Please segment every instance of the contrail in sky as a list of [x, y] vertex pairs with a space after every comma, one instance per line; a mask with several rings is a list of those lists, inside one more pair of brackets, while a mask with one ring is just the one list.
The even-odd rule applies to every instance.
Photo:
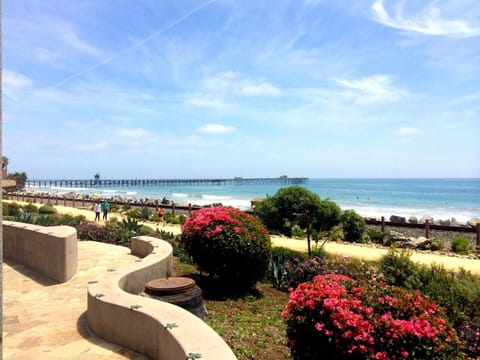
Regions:
[[135, 49], [139, 47], [163, 33], [171, 29], [188, 18], [217, 0], [209, 0], [173, 22], [165, 27], [154, 32], [145, 38], [135, 43], [131, 46], [126, 48], [102, 61], [73, 74], [61, 81], [57, 83], [53, 86], [54, 88], [59, 87], [73, 79], [90, 72], [97, 68], [110, 62], [118, 57]]

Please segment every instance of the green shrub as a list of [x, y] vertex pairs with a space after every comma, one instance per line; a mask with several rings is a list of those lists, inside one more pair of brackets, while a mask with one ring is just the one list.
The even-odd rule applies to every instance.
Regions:
[[471, 247], [470, 240], [464, 237], [459, 236], [455, 236], [451, 241], [451, 249], [455, 252], [460, 254], [465, 255], [469, 254]]
[[140, 211], [140, 217], [141, 219], [148, 220], [150, 216], [151, 214], [152, 216], [153, 211], [149, 208], [145, 206], [143, 206]]
[[35, 219], [34, 223], [37, 225], [45, 226], [49, 226], [58, 225], [57, 221], [57, 217], [53, 215], [41, 215]]
[[27, 223], [33, 224], [34, 220], [33, 215], [32, 213], [23, 213], [18, 216], [16, 216], [14, 217], [14, 221], [18, 222]]
[[141, 217], [141, 213], [140, 209], [136, 208], [135, 209], [131, 209], [127, 211], [126, 212], [126, 216], [130, 218], [136, 219], [140, 219]]
[[129, 204], [124, 204], [121, 206], [121, 210], [124, 212], [125, 212], [131, 209], [131, 205]]
[[74, 216], [70, 214], [63, 214], [63, 215], [56, 217], [56, 224], [61, 225], [67, 225], [74, 226], [79, 224], [86, 219], [84, 215], [78, 215]]
[[307, 235], [306, 232], [297, 225], [294, 225], [291, 230], [291, 235], [292, 237], [296, 237], [302, 239], [306, 238]]
[[344, 239], [349, 242], [364, 242], [363, 235], [366, 227], [364, 218], [359, 215], [353, 210], [347, 210], [342, 213], [341, 220], [344, 235]]
[[121, 207], [117, 204], [110, 204], [109, 207], [109, 213], [118, 212], [119, 212], [120, 208]]
[[38, 214], [39, 212], [38, 207], [35, 205], [31, 203], [29, 203], [23, 206], [23, 208], [24, 212], [27, 213]]
[[140, 229], [140, 234], [143, 235], [149, 235], [155, 232], [155, 230], [150, 226], [146, 225], [142, 225]]
[[257, 281], [263, 277], [267, 268], [271, 252], [271, 242], [268, 234], [257, 218], [232, 207], [217, 206], [219, 207], [204, 208], [193, 211], [182, 228], [182, 242], [189, 254], [202, 271], [206, 271], [211, 278], [220, 280], [225, 287], [239, 291], [248, 289], [254, 286]]
[[370, 228], [366, 230], [366, 234], [371, 242], [378, 244], [383, 244], [384, 234], [383, 232], [375, 228]]
[[338, 228], [339, 227], [335, 227], [328, 231], [328, 235], [329, 241], [331, 241], [335, 242], [340, 240], [341, 236], [340, 231]]
[[403, 250], [399, 251], [392, 247], [387, 254], [380, 259], [380, 267], [386, 281], [392, 285], [404, 287], [410, 289], [418, 289], [423, 285], [419, 277], [418, 266], [410, 259], [411, 253], [407, 250]]
[[15, 202], [11, 202], [13, 203], [8, 203], [8, 210], [7, 215], [14, 216], [20, 216], [22, 213], [22, 206]]
[[326, 258], [328, 257], [328, 253], [326, 251], [323, 246], [319, 246], [318, 244], [314, 244], [311, 250], [310, 258], [311, 257], [315, 257]]
[[7, 216], [9, 216], [9, 207], [7, 202], [2, 202], [2, 214], [5, 220], [7, 220], [6, 217]]
[[56, 214], [57, 212], [57, 210], [51, 205], [45, 204], [47, 205], [42, 205], [39, 209], [39, 214]]

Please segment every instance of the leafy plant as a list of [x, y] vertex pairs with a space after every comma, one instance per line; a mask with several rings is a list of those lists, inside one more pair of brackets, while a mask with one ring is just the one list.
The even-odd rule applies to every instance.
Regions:
[[149, 219], [150, 215], [153, 213], [152, 210], [145, 206], [142, 206], [141, 210], [140, 211], [140, 218], [143, 219]]
[[451, 243], [451, 247], [453, 251], [460, 254], [465, 255], [469, 254], [471, 247], [470, 240], [464, 237], [458, 236], [456, 236], [452, 238]]
[[441, 309], [435, 304], [425, 299], [417, 292], [413, 292], [374, 281], [357, 281], [343, 275], [331, 275], [316, 276], [311, 283], [303, 283], [290, 293], [290, 301], [282, 314], [287, 326], [288, 343], [294, 360], [333, 359], [405, 359], [442, 360], [463, 358], [461, 344], [454, 330], [448, 323]]
[[33, 224], [34, 220], [33, 215], [32, 213], [21, 213], [20, 215], [16, 216], [15, 216], [13, 221]]
[[52, 205], [44, 204], [46, 205], [42, 205], [39, 209], [39, 214], [56, 214], [57, 212], [57, 211]]
[[27, 204], [23, 206], [23, 209], [25, 213], [27, 213], [38, 214], [39, 210], [38, 207], [31, 203], [27, 203]]
[[341, 221], [344, 235], [344, 239], [349, 242], [364, 242], [363, 234], [366, 226], [364, 218], [359, 215], [353, 210], [347, 210], [342, 213]]
[[34, 222], [36, 225], [47, 226], [57, 225], [57, 217], [53, 215], [42, 215], [38, 217], [37, 217]]
[[8, 210], [6, 213], [6, 215], [15, 216], [20, 216], [22, 213], [22, 206], [15, 202], [11, 202], [13, 203], [7, 203], [8, 209]]
[[411, 252], [407, 250], [403, 250], [399, 251], [393, 247], [392, 247], [385, 256], [380, 259], [380, 268], [384, 275], [386, 282], [392, 285], [405, 287], [409, 289], [417, 289], [421, 287], [422, 283], [419, 277], [418, 269], [414, 262], [410, 258]]
[[369, 228], [368, 230], [367, 228], [366, 234], [371, 242], [378, 244], [383, 244], [384, 234], [383, 232], [377, 229], [373, 228]]
[[204, 208], [193, 211], [183, 226], [181, 239], [188, 253], [202, 271], [206, 271], [210, 277], [221, 281], [225, 286], [232, 285], [238, 290], [251, 288], [264, 274], [267, 268], [271, 252], [271, 242], [268, 234], [257, 218], [232, 207], [217, 206], [219, 207]]
[[9, 216], [9, 203], [5, 202], [2, 202], [2, 214], [4, 218], [7, 216]]
[[117, 244], [121, 245], [126, 243], [129, 239], [128, 235], [125, 231], [121, 226], [114, 226], [107, 224], [104, 226], [98, 226], [95, 222], [83, 221], [76, 227], [77, 231], [77, 235], [79, 239], [87, 241], [95, 241], [113, 244]]

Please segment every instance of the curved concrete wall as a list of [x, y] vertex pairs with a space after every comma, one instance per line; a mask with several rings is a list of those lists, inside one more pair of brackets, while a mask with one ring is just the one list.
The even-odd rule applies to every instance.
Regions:
[[145, 257], [130, 265], [119, 269], [109, 269], [95, 280], [89, 282], [88, 291], [88, 299], [87, 320], [90, 330], [99, 337], [132, 349], [147, 356], [153, 360], [175, 360], [196, 359], [195, 354], [201, 355], [203, 359], [214, 360], [236, 360], [235, 355], [221, 337], [203, 321], [184, 309], [168, 303], [136, 295], [143, 290], [144, 284], [151, 279], [168, 277], [171, 273], [173, 259], [171, 246], [165, 241], [150, 237], [142, 236], [132, 238], [132, 254]]
[[65, 282], [72, 278], [76, 273], [78, 268], [78, 256], [77, 233], [75, 228], [68, 226], [61, 226], [47, 227], [23, 223], [8, 221], [3, 221], [3, 253], [6, 260], [10, 259], [23, 264], [44, 275], [58, 282]]

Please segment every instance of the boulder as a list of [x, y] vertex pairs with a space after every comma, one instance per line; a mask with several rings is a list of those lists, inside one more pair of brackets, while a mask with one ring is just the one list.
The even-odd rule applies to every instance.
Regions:
[[425, 224], [427, 220], [428, 220], [430, 224], [433, 223], [433, 217], [429, 216], [424, 216], [420, 218], [419, 223], [424, 224]]
[[467, 223], [468, 225], [472, 227], [476, 227], [476, 224], [479, 223], [480, 223], [480, 219], [478, 218], [474, 218], [470, 219]]
[[405, 243], [410, 241], [410, 239], [403, 234], [402, 233], [391, 230], [385, 232], [384, 239], [383, 241], [384, 245], [389, 246], [396, 242], [399, 243]]
[[409, 223], [414, 224], [418, 224], [418, 218], [414, 216], [410, 216], [408, 220]]
[[459, 226], [459, 224], [457, 220], [453, 217], [450, 219], [451, 226]]
[[448, 219], [444, 220], [439, 220], [439, 224], [443, 226], [449, 226], [451, 225], [451, 221]]
[[397, 223], [405, 223], [406, 221], [405, 217], [397, 216], [398, 215], [393, 215], [391, 216], [390, 217], [390, 222]]

